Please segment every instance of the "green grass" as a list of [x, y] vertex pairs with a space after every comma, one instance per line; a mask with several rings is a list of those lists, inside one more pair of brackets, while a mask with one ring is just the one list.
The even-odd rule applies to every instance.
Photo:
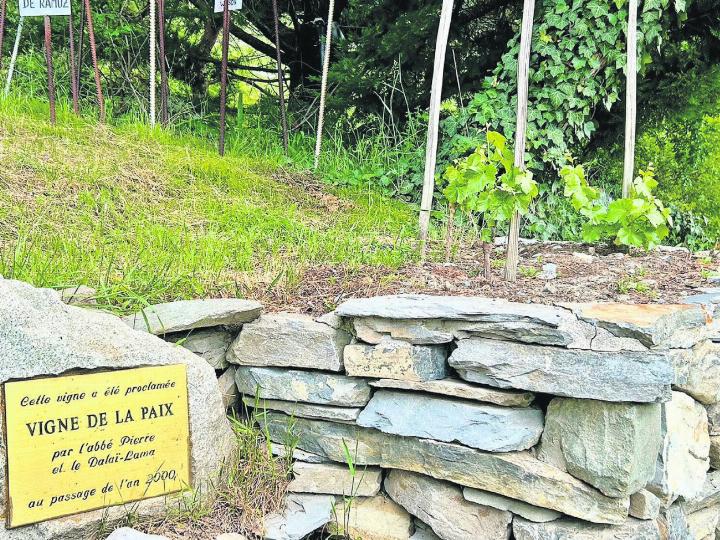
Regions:
[[136, 122], [120, 122], [114, 127], [95, 126], [94, 121], [76, 118], [62, 106], [56, 128], [48, 124], [46, 103], [11, 98], [0, 103], [0, 275], [55, 289], [83, 283], [97, 289], [100, 303], [117, 312], [129, 312], [149, 303], [194, 297], [245, 296], [260, 287], [282, 287], [289, 291], [301, 281], [304, 270], [314, 265], [381, 265], [393, 268], [416, 258], [416, 213], [411, 207], [369, 191], [320, 189], [316, 179], [301, 170], [311, 157], [307, 141], [295, 141], [290, 161], [254, 130], [234, 130], [225, 159], [218, 156], [212, 136], [192, 136], [179, 132], [155, 130]]

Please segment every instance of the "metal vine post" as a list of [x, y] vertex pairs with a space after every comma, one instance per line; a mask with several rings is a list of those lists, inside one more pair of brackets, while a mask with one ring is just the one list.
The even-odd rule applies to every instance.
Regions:
[[220, 100], [220, 117], [219, 150], [220, 156], [224, 156], [225, 152], [226, 116], [227, 82], [228, 57], [229, 49], [229, 24], [230, 20], [229, 9], [229, 0], [223, 0], [223, 31], [222, 52], [221, 75]]
[[51, 24], [50, 17], [46, 15], [44, 18], [44, 29], [45, 51], [47, 70], [47, 79], [50, 115], [50, 121], [53, 126], [56, 122], [55, 86], [54, 79], [53, 61], [52, 57]]
[[627, 53], [626, 78], [626, 111], [625, 134], [624, 167], [622, 190], [622, 195], [624, 199], [629, 196], [634, 174], [635, 142], [636, 134], [637, 90], [637, 30], [638, 0], [629, 0], [628, 12]]
[[324, 118], [326, 94], [327, 90], [327, 80], [329, 68], [332, 36], [332, 30], [335, 0], [330, 0], [329, 7], [326, 33], [325, 40], [325, 52], [323, 60], [319, 111], [314, 161], [314, 169], [318, 168], [321, 150]]
[[100, 123], [105, 123], [105, 108], [100, 73], [97, 58], [97, 52], [95, 38], [90, 0], [84, 0], [87, 26], [89, 37], [92, 61], [94, 71], [96, 88], [97, 100], [99, 111], [99, 119]]
[[69, 44], [69, 59], [70, 67], [71, 89], [73, 106], [73, 110], [76, 115], [79, 114], [79, 76], [76, 69], [75, 52], [75, 46], [74, 27], [72, 14], [71, 10], [68, 20]]
[[275, 33], [276, 56], [277, 66], [277, 73], [279, 97], [279, 102], [281, 122], [283, 147], [286, 156], [288, 153], [288, 130], [284, 92], [284, 79], [282, 63], [282, 57], [279, 30], [279, 13], [277, 0], [273, 0], [274, 27]]

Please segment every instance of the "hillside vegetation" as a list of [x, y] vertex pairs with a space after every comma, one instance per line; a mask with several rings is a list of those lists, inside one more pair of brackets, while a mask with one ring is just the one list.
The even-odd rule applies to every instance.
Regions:
[[371, 265], [394, 268], [415, 257], [415, 213], [409, 206], [366, 191], [328, 191], [309, 173], [283, 169], [277, 158], [248, 158], [233, 150], [224, 158], [219, 158], [213, 141], [128, 123], [119, 127], [97, 126], [60, 110], [57, 128], [47, 124], [47, 106], [34, 101], [0, 101], [0, 275], [56, 289], [82, 284], [97, 288], [99, 303], [117, 312], [128, 312], [149, 303], [202, 296], [257, 296], [257, 291], [279, 290], [285, 295], [298, 284], [305, 270], [315, 265]]

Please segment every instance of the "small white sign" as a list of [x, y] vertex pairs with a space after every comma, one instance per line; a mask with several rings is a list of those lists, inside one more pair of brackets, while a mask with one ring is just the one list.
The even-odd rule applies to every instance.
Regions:
[[69, 16], [71, 13], [71, 7], [70, 0], [19, 0], [19, 6], [20, 16], [24, 17], [43, 16]]
[[[242, 9], [242, 0], [226, 0], [229, 2], [228, 6], [228, 10], [231, 11]], [[225, 0], [214, 0], [214, 9], [215, 13], [222, 13], [224, 10]]]

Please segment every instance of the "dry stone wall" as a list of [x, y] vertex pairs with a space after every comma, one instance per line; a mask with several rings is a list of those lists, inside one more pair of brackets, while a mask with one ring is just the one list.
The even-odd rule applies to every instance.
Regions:
[[[350, 300], [320, 319], [294, 314], [263, 314], [228, 335], [228, 329], [204, 330], [201, 336], [181, 343], [205, 357], [218, 371], [229, 405], [262, 408], [260, 417], [278, 455], [292, 452], [295, 464], [285, 513], [267, 518], [265, 538], [298, 540], [319, 527], [342, 528], [362, 539], [485, 539], [492, 540], [653, 539], [714, 540], [720, 514], [720, 450], [720, 333], [712, 315], [715, 304], [703, 296], [680, 305], [640, 305], [592, 304], [555, 306], [513, 303], [494, 299], [403, 295]], [[347, 463], [348, 452], [357, 471], [354, 478]]]

